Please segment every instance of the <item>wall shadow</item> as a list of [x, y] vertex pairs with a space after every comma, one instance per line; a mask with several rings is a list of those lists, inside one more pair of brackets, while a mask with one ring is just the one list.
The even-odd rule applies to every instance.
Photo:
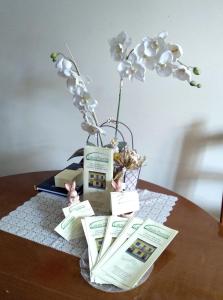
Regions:
[[[222, 190], [223, 188], [223, 170], [217, 170], [206, 168], [206, 169], [201, 167], [204, 159], [205, 153], [210, 150], [215, 149], [218, 147], [223, 145], [223, 132], [207, 133], [204, 121], [199, 121], [191, 124], [186, 131], [182, 143], [182, 149], [180, 154], [173, 184], [173, 189], [177, 192], [184, 195], [193, 194], [198, 183], [200, 181], [211, 183], [216, 183], [222, 184]], [[221, 200], [221, 196], [219, 194], [219, 204]]]

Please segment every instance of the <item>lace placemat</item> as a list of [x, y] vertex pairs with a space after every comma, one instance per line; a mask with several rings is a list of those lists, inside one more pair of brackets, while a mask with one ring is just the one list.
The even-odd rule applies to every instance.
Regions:
[[[16, 235], [36, 242], [79, 257], [87, 246], [85, 238], [76, 239], [69, 242], [60, 237], [53, 229], [63, 220], [64, 216], [61, 209], [67, 206], [67, 202], [66, 198], [59, 196], [43, 192], [41, 192], [7, 215], [0, 220], [0, 230], [2, 230]], [[144, 190], [138, 190], [140, 201], [140, 211], [137, 212], [136, 216], [143, 218], [149, 218], [160, 223], [164, 223], [169, 215], [177, 199], [176, 197]]]

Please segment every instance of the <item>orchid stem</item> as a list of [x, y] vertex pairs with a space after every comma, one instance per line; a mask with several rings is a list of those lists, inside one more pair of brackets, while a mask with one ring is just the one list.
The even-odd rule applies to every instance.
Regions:
[[[95, 112], [92, 112], [92, 115], [94, 119], [96, 126], [100, 126], [98, 124], [97, 118]], [[99, 132], [98, 134], [100, 141], [102, 147], [103, 147], [102, 136], [101, 138], [101, 133]]]
[[186, 67], [187, 68], [193, 69], [193, 67], [192, 66], [188, 66], [183, 63], [182, 62], [178, 60], [178, 63]]
[[[65, 47], [66, 47], [72, 59], [72, 61], [76, 69], [78, 76], [80, 76], [80, 73], [76, 63], [73, 56], [71, 51], [67, 43], [65, 43]], [[92, 115], [95, 122], [96, 126], [98, 126], [98, 123], [97, 118], [95, 112], [92, 112]], [[102, 138], [100, 133], [100, 131], [98, 134], [100, 141], [102, 148], [103, 146]]]
[[65, 47], [66, 47], [72, 59], [72, 61], [76, 69], [78, 75], [80, 76], [80, 73], [76, 63], [73, 56], [71, 51], [67, 43], [65, 43]]
[[134, 50], [134, 48], [133, 48], [126, 57], [126, 59], [127, 61], [130, 55]]
[[118, 106], [116, 120], [116, 124], [115, 135], [115, 139], [117, 139], [118, 127], [119, 116], [120, 108], [121, 99], [122, 91], [123, 83], [123, 79], [121, 78], [120, 80], [119, 91]]

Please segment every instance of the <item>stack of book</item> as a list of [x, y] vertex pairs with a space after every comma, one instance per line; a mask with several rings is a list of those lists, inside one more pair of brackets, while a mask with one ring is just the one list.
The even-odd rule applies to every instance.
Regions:
[[[57, 175], [53, 176], [38, 184], [34, 186], [34, 189], [39, 192], [43, 191], [44, 192], [45, 192], [62, 196], [66, 197], [68, 193], [69, 192], [65, 189], [64, 185], [60, 186], [57, 185], [55, 181], [56, 176], [57, 176], [61, 173], [65, 171], [72, 171], [80, 169], [82, 166], [81, 164], [73, 163], [72, 164], [68, 166], [57, 174]], [[83, 184], [77, 184], [77, 185], [76, 189], [78, 194], [82, 194], [83, 190]], [[69, 180], [66, 181], [69, 182]]]
[[69, 241], [74, 238], [79, 237], [84, 234], [86, 238], [88, 246], [88, 252], [90, 276], [91, 282], [98, 284], [111, 284], [121, 289], [126, 290], [136, 287], [146, 272], [147, 272], [176, 235], [179, 232], [149, 219], [143, 220], [136, 217], [129, 219], [123, 217], [113, 216], [95, 216], [93, 210], [87, 200], [64, 209], [65, 218], [55, 229], [59, 234]]

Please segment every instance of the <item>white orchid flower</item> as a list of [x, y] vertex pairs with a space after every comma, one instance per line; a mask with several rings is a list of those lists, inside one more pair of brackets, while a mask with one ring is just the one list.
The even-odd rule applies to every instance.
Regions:
[[75, 92], [73, 100], [74, 105], [81, 111], [87, 111], [94, 112], [94, 110], [98, 103], [97, 100], [93, 99], [90, 94], [85, 88], [81, 86], [77, 86], [77, 87], [75, 90]]
[[184, 66], [180, 66], [173, 72], [173, 76], [178, 79], [182, 81], [186, 81], [190, 82], [191, 80], [192, 75], [189, 69]]
[[161, 54], [165, 51], [166, 51], [167, 47], [165, 40], [167, 36], [167, 32], [161, 32], [158, 36], [154, 38], [146, 37], [142, 40], [141, 44], [140, 44], [136, 47], [135, 51], [137, 55], [147, 69], [152, 70], [155, 68]]
[[158, 63], [156, 66], [156, 68], [157, 74], [163, 77], [166, 77], [172, 74], [173, 70], [173, 57], [172, 52], [168, 50], [169, 51], [165, 51], [160, 55]]
[[84, 88], [86, 88], [85, 84], [82, 78], [77, 74], [73, 74], [72, 77], [68, 78], [67, 81], [67, 87], [69, 92], [73, 95], [77, 94], [76, 93], [77, 87], [80, 86]]
[[70, 60], [65, 58], [66, 57], [61, 57], [56, 63], [55, 65], [58, 70], [58, 74], [64, 77], [71, 77], [74, 72], [73, 69], [73, 64]]
[[165, 48], [165, 43], [164, 39], [160, 38], [161, 37], [151, 38], [147, 37], [143, 39], [144, 47], [145, 47], [144, 54], [149, 57], [153, 57], [157, 56], [160, 51], [164, 48]]
[[100, 127], [89, 123], [87, 122], [82, 122], [81, 124], [81, 128], [85, 131], [89, 133], [91, 135], [95, 135], [99, 133], [101, 134], [105, 134], [104, 130]]
[[132, 53], [131, 53], [128, 59], [119, 63], [118, 68], [121, 78], [125, 78], [131, 79], [135, 78], [141, 81], [144, 81], [145, 79], [145, 68], [142, 63], [139, 62], [137, 57], [136, 54]]
[[172, 44], [170, 43], [166, 46], [168, 46], [168, 51], [169, 49], [172, 53], [173, 57], [173, 61], [177, 61], [177, 59], [181, 57], [183, 54], [183, 50], [181, 46], [177, 44]]
[[142, 62], [147, 69], [152, 70], [154, 69], [157, 62], [155, 54], [154, 56], [150, 56], [146, 54], [146, 46], [147, 42], [143, 42], [140, 44], [136, 46], [135, 52], [139, 58], [140, 62], [141, 60]]
[[123, 32], [119, 33], [117, 37], [113, 38], [109, 41], [110, 47], [110, 53], [114, 60], [119, 61], [120, 61], [126, 58], [127, 50], [131, 43], [131, 39], [127, 34], [126, 32], [122, 31]]

